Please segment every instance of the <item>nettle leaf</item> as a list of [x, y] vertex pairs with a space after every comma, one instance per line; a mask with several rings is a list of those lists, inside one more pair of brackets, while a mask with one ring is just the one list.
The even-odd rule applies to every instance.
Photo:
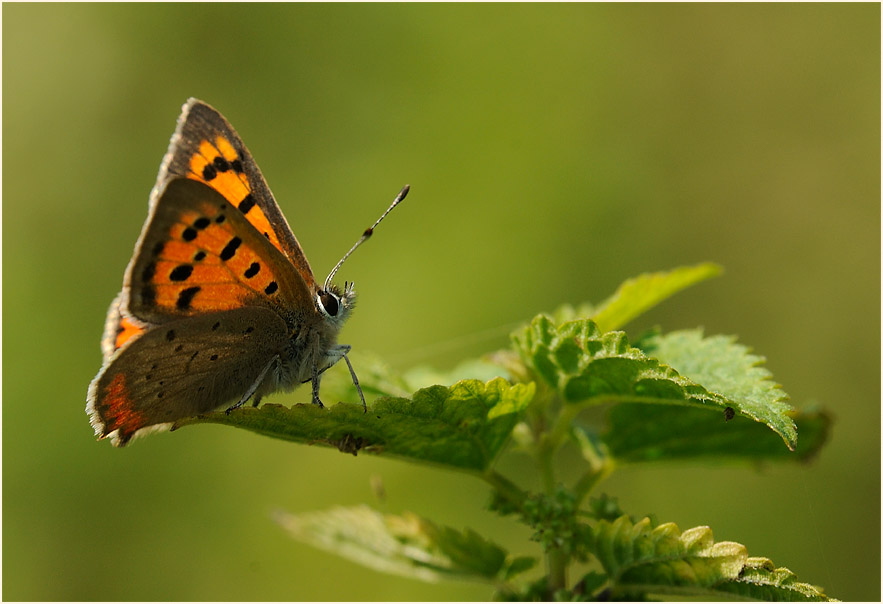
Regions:
[[569, 305], [561, 307], [553, 313], [557, 323], [578, 319], [592, 319], [603, 332], [618, 329], [656, 305], [684, 289], [722, 273], [722, 267], [712, 263], [704, 263], [695, 266], [681, 267], [668, 271], [643, 274], [623, 282], [612, 296], [596, 306], [585, 304], [575, 308]]
[[748, 558], [746, 546], [733, 542], [714, 542], [712, 531], [707, 527], [697, 527], [681, 532], [673, 522], [653, 527], [649, 517], [635, 523], [625, 514], [612, 522], [601, 520], [591, 529], [589, 549], [596, 556], [608, 575], [611, 599], [646, 598], [654, 595], [702, 597], [724, 599], [735, 594], [746, 599], [800, 601], [828, 601], [819, 588], [798, 581], [789, 569], [778, 569], [766, 558]]
[[[710, 423], [736, 415], [762, 422], [778, 434], [793, 451], [796, 443], [796, 429], [783, 393], [768, 379], [769, 374], [756, 366], [758, 359], [728, 340], [714, 340], [707, 347], [701, 336], [695, 343], [696, 365], [707, 368], [705, 372], [696, 371], [697, 375], [723, 390], [718, 392], [696, 382], [638, 348], [632, 347], [623, 331], [602, 333], [591, 320], [575, 320], [556, 326], [548, 316], [540, 315], [527, 327], [512, 336], [524, 364], [539, 378], [552, 387], [566, 403], [585, 405], [618, 403], [611, 411], [611, 424], [616, 428], [604, 439], [623, 445], [621, 452], [648, 446], [655, 449], [643, 459], [662, 458], [665, 450], [655, 451], [666, 437], [669, 423], [691, 427], [702, 422]], [[691, 354], [687, 341], [681, 347], [671, 346], [671, 350], [681, 350], [680, 363]], [[644, 416], [649, 406], [661, 407], [650, 412], [658, 422], [652, 425]], [[688, 438], [702, 438], [702, 433], [684, 434]], [[642, 406], [638, 409], [619, 409], [637, 404]], [[662, 349], [662, 340], [655, 340], [658, 350]], [[721, 376], [733, 376], [728, 383]]]
[[366, 506], [338, 507], [325, 511], [300, 514], [276, 513], [276, 520], [296, 539], [377, 570], [433, 582], [442, 579], [470, 579], [497, 583], [508, 579], [533, 567], [537, 559], [510, 556], [505, 550], [469, 529], [462, 531], [436, 524], [426, 519], [410, 513], [398, 515], [380, 513]]
[[785, 448], [779, 435], [769, 430], [766, 425], [738, 415], [728, 422], [724, 412], [713, 413], [700, 409], [635, 403], [618, 405], [610, 409], [608, 416], [608, 428], [600, 437], [608, 449], [608, 454], [621, 463], [664, 461], [705, 457], [722, 460], [791, 461], [805, 461], [818, 453], [828, 436], [831, 422], [827, 414], [794, 412], [787, 416], [799, 426], [800, 438], [794, 451]]
[[[390, 365], [374, 353], [363, 351], [359, 351], [348, 354], [356, 370], [366, 400], [371, 400], [382, 396], [395, 397], [407, 397], [417, 389], [392, 369]], [[339, 363], [324, 374], [321, 384], [321, 395], [324, 400], [362, 404], [352, 380], [352, 377], [344, 363]], [[432, 382], [435, 383], [453, 383], [456, 379], [449, 382]], [[421, 384], [421, 387], [431, 384]]]
[[737, 579], [748, 558], [747, 551], [743, 545], [732, 542], [715, 543], [709, 527], [696, 527], [682, 533], [673, 522], [653, 527], [648, 517], [634, 524], [626, 515], [612, 522], [601, 520], [595, 525], [593, 551], [607, 573], [613, 594], [635, 593], [654, 594], [698, 594], [700, 587], [711, 594], [720, 583]]
[[416, 391], [411, 398], [385, 397], [377, 399], [365, 414], [360, 404], [342, 403], [324, 408], [309, 404], [299, 404], [289, 407], [273, 404], [265, 404], [258, 408], [244, 407], [230, 413], [218, 412], [180, 421], [177, 426], [202, 423], [215, 423], [239, 427], [269, 436], [301, 443], [331, 445], [350, 453], [366, 452], [432, 463], [464, 470], [482, 472], [488, 468], [502, 448], [535, 392], [534, 384], [510, 384], [500, 377], [485, 383], [475, 380], [464, 380], [449, 387], [434, 386]]
[[749, 353], [748, 347], [736, 343], [736, 337], [720, 335], [704, 337], [701, 329], [692, 329], [651, 336], [641, 342], [641, 347], [649, 354], [675, 369], [681, 374], [738, 403], [734, 410], [737, 415], [743, 415], [770, 426], [789, 443], [797, 440], [796, 426], [788, 415], [794, 409], [787, 403], [788, 397], [772, 379], [772, 374], [761, 365], [766, 359]]
[[[450, 370], [444, 371], [424, 365], [414, 367], [402, 374], [395, 372], [392, 367], [375, 354], [359, 350], [348, 355], [356, 370], [366, 399], [370, 400], [381, 396], [406, 397], [416, 390], [438, 384], [450, 384], [466, 379], [478, 379], [485, 382], [497, 377], [508, 378], [505, 368], [484, 359], [466, 359]], [[340, 363], [326, 373], [322, 381], [322, 398], [334, 401], [361, 403], [357, 390], [353, 383], [351, 375], [344, 364]]]
[[793, 572], [786, 568], [776, 568], [770, 559], [759, 557], [751, 557], [747, 561], [738, 578], [719, 585], [718, 590], [739, 596], [739, 598], [766, 601], [836, 601], [827, 597], [821, 588], [805, 583], [798, 582]]
[[573, 404], [586, 403], [596, 404], [618, 401], [664, 402], [701, 405], [706, 402], [715, 403], [723, 410], [727, 402], [724, 397], [716, 396], [631, 345], [623, 332], [602, 333], [591, 320], [577, 320], [555, 326], [549, 317], [540, 314], [522, 332], [514, 334], [515, 343], [526, 365], [536, 374], [560, 394], [565, 402]]
[[439, 370], [426, 365], [421, 365], [410, 369], [402, 376], [404, 381], [414, 390], [436, 384], [452, 383], [465, 379], [477, 379], [485, 381], [501, 376], [508, 379], [507, 373], [504, 368], [487, 360], [481, 359], [468, 359], [457, 364], [453, 369], [445, 371]]

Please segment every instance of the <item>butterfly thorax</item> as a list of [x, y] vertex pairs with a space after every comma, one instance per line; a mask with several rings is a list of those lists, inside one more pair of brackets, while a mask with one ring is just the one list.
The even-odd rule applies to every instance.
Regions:
[[283, 311], [281, 313], [289, 329], [289, 337], [284, 350], [280, 354], [274, 366], [257, 392], [259, 396], [281, 390], [290, 390], [312, 379], [314, 366], [320, 373], [341, 359], [341, 349], [349, 350], [349, 346], [341, 346], [337, 344], [338, 333], [354, 308], [356, 295], [350, 283], [343, 290], [333, 285], [326, 291], [318, 291], [315, 297], [315, 311], [306, 316]]

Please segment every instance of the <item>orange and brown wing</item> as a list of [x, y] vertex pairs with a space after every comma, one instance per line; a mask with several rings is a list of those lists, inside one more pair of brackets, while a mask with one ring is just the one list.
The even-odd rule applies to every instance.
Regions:
[[288, 329], [282, 318], [267, 308], [247, 307], [180, 319], [150, 327], [112, 354], [90, 385], [87, 397], [87, 411], [98, 438], [110, 437], [116, 446], [124, 446], [136, 433], [169, 428], [176, 420], [204, 413], [239, 401], [260, 377], [267, 364], [282, 354], [288, 339]]
[[108, 310], [104, 334], [101, 341], [101, 345], [104, 361], [107, 362], [114, 352], [123, 346], [126, 342], [142, 335], [149, 326], [123, 313], [120, 305], [124, 294], [120, 293], [113, 301]]
[[160, 170], [156, 188], [160, 188], [167, 179], [182, 177], [199, 181], [212, 187], [243, 214], [247, 220], [290, 260], [309, 289], [316, 290], [316, 282], [308, 262], [297, 240], [277, 204], [252, 156], [232, 126], [218, 111], [201, 101], [191, 98], [184, 106], [167, 155]]
[[[175, 318], [250, 306], [266, 306], [282, 314], [315, 312], [312, 294], [286, 257], [216, 190], [199, 181], [178, 178], [169, 181], [159, 190], [136, 247], [136, 253], [126, 272], [121, 309], [123, 319], [130, 315], [137, 321], [131, 326], [138, 327], [138, 323], [159, 324]], [[127, 327], [124, 321], [118, 326]]]

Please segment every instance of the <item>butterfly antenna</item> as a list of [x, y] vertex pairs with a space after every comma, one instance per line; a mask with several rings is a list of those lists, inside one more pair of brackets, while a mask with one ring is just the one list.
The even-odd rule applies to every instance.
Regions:
[[325, 281], [323, 286], [323, 290], [327, 291], [335, 274], [343, 264], [348, 257], [363, 243], [370, 238], [374, 230], [380, 223], [399, 203], [403, 201], [409, 191], [409, 185], [405, 185], [401, 190], [387, 210], [382, 214], [372, 226], [365, 231], [361, 237], [340, 260], [331, 271]]

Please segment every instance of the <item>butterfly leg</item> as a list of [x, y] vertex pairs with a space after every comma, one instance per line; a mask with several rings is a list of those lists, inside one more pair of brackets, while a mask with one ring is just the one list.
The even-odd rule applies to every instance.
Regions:
[[353, 367], [345, 352], [342, 356], [346, 362], [352, 377], [353, 383], [356, 387], [362, 403], [364, 413], [367, 413], [367, 407], [365, 399], [357, 377]]
[[318, 369], [318, 364], [314, 362], [312, 367], [313, 373], [311, 380], [313, 389], [312, 400], [313, 404], [317, 404], [321, 407], [324, 406], [318, 396], [319, 386], [319, 382], [321, 374], [334, 365], [342, 358], [345, 360], [351, 375], [354, 384], [360, 397], [365, 412], [367, 412], [367, 404], [356, 374], [347, 354], [351, 350], [351, 346], [347, 345], [338, 345], [331, 349], [326, 354], [326, 359], [330, 360], [330, 363], [321, 369]]
[[351, 346], [347, 345], [338, 345], [328, 351], [326, 358], [331, 358], [331, 363], [322, 370], [323, 371], [329, 368], [338, 362], [342, 358], [345, 360], [351, 375], [353, 383], [355, 386], [362, 402], [364, 411], [367, 412], [367, 406], [364, 395], [353, 367], [347, 355], [347, 353], [351, 350]]
[[[264, 381], [270, 369], [277, 361], [279, 357], [273, 357], [265, 366], [257, 378], [243, 395], [237, 403], [226, 409], [225, 413], [228, 415], [235, 409], [240, 407], [252, 397], [260, 386]], [[257, 395], [253, 404], [255, 407], [260, 403], [261, 396]]]

